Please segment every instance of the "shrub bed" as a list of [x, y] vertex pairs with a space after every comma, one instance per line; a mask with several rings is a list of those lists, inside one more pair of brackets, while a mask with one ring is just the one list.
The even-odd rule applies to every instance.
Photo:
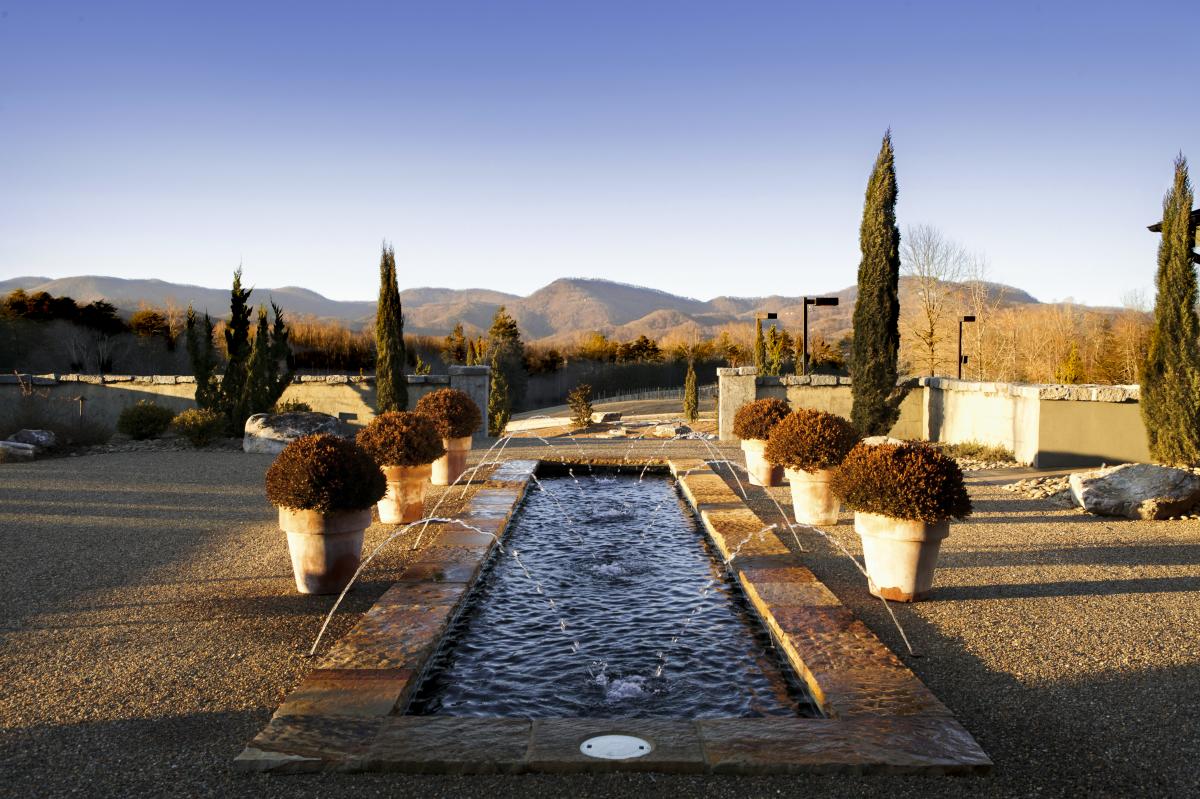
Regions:
[[207, 409], [189, 409], [178, 414], [172, 422], [172, 426], [177, 433], [186, 439], [196, 448], [204, 447], [223, 436], [225, 427], [225, 420], [222, 415]]
[[170, 409], [149, 401], [143, 400], [123, 409], [118, 417], [117, 426], [118, 431], [136, 440], [142, 440], [156, 438], [164, 433], [169, 427], [175, 415]]

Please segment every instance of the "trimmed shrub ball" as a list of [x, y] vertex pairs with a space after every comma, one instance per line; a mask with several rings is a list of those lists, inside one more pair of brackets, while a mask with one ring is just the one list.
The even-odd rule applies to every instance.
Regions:
[[956, 462], [933, 447], [915, 442], [905, 442], [898, 444], [860, 444], [853, 448], [835, 471], [831, 481], [831, 490], [851, 509], [901, 519], [934, 523], [952, 518], [963, 519], [972, 513], [971, 501], [964, 484], [962, 472]]
[[318, 434], [299, 438], [286, 446], [266, 472], [266, 492], [268, 500], [274, 505], [295, 510], [311, 510], [327, 513], [337, 511], [366, 509], [378, 502], [386, 492], [386, 480], [375, 460], [352, 442], [329, 434]]
[[837, 466], [859, 441], [860, 437], [849, 421], [838, 415], [818, 410], [802, 408], [788, 415], [771, 430], [764, 453], [768, 462], [790, 468], [812, 472]]
[[431, 463], [445, 453], [440, 434], [433, 421], [415, 412], [393, 411], [377, 415], [356, 437], [357, 445], [383, 466], [415, 466]]
[[466, 393], [460, 390], [451, 388], [442, 388], [421, 396], [415, 405], [415, 412], [428, 418], [433, 422], [440, 436], [449, 439], [470, 436], [481, 427], [482, 419], [480, 409]]
[[772, 398], [755, 400], [740, 407], [735, 414], [733, 430], [735, 435], [741, 439], [768, 439], [771, 429], [789, 414], [790, 408], [786, 402]]

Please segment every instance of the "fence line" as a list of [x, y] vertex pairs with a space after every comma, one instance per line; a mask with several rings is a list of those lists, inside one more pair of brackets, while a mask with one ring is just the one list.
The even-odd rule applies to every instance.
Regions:
[[[634, 392], [626, 392], [611, 394], [597, 394], [592, 397], [593, 402], [605, 402], [628, 401], [655, 399], [678, 399], [682, 402], [684, 390], [682, 386], [678, 387], [645, 390]], [[718, 383], [698, 386], [698, 394], [701, 399], [717, 397], [719, 392]]]

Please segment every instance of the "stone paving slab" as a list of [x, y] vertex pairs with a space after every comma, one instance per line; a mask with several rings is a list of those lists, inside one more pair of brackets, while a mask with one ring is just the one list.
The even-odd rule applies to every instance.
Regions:
[[[699, 773], [707, 770], [699, 734], [693, 721], [685, 720], [638, 719], [614, 720], [565, 718], [534, 720], [530, 746], [526, 766], [533, 771], [552, 773], [608, 772], [613, 771], [651, 771], [669, 773]], [[652, 747], [649, 754], [626, 760], [609, 760], [586, 756], [579, 748], [587, 738], [607, 734], [626, 734], [646, 739]]]
[[985, 773], [992, 764], [970, 735], [954, 719], [936, 718], [871, 719], [854, 721], [798, 718], [704, 720], [697, 723], [711, 771], [728, 774], [778, 774], [818, 772], [956, 774]]
[[[282, 705], [270, 723], [234, 762], [239, 769], [280, 772], [390, 770], [412, 773], [493, 774], [539, 772], [655, 771], [677, 773], [782, 774], [832, 770], [871, 773], [979, 773], [991, 768], [990, 760], [941, 702], [798, 559], [739, 498], [709, 464], [695, 459], [668, 463], [717, 550], [726, 557], [738, 553], [730, 565], [751, 604], [827, 718], [749, 718], [704, 720], [488, 719], [401, 715], [425, 665], [459, 609], [498, 537], [502, 537], [537, 462], [511, 461], [498, 468], [489, 482], [500, 487], [480, 489], [463, 517], [488, 535], [441, 525], [431, 545]], [[623, 761], [587, 757], [579, 747], [590, 736], [615, 733], [636, 735], [652, 743], [649, 754]]]
[[460, 718], [444, 716], [395, 716], [386, 720], [367, 751], [366, 760], [374, 770], [414, 773], [465, 774], [515, 773], [525, 770], [533, 723], [527, 719]]

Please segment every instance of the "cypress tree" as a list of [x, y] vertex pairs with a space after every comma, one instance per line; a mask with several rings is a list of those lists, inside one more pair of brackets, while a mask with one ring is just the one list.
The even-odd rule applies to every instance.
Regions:
[[380, 288], [375, 327], [376, 345], [376, 413], [408, 410], [407, 379], [405, 374], [406, 356], [403, 337], [403, 319], [393, 247], [385, 244], [382, 248], [380, 267]]
[[1197, 278], [1193, 264], [1196, 229], [1191, 217], [1193, 198], [1186, 161], [1181, 155], [1175, 162], [1174, 182], [1163, 203], [1162, 239], [1159, 246], [1154, 323], [1142, 372], [1140, 404], [1152, 455], [1158, 461], [1171, 464], [1200, 464], [1200, 321], [1197, 316]]
[[220, 387], [215, 378], [216, 369], [219, 364], [213, 341], [214, 326], [210, 316], [206, 312], [201, 326], [193, 307], [189, 305], [186, 318], [186, 345], [196, 385], [195, 400], [199, 408], [221, 412], [220, 401]]
[[527, 380], [524, 363], [524, 347], [516, 321], [506, 310], [504, 306], [500, 306], [496, 312], [486, 343], [485, 358], [492, 367], [494, 380], [496, 371], [502, 371], [507, 389], [509, 410], [520, 407], [524, 399]]
[[898, 194], [890, 129], [885, 135], [866, 192], [860, 234], [861, 261], [858, 272], [858, 294], [853, 315], [853, 343], [850, 366], [852, 378], [852, 423], [865, 436], [886, 435], [899, 416], [899, 406], [904, 394], [897, 389], [899, 338], [899, 230], [896, 223], [895, 207]]
[[281, 308], [272, 301], [273, 321], [271, 335], [270, 361], [268, 370], [269, 406], [274, 406], [293, 379], [292, 359], [289, 340], [289, 330]]
[[256, 332], [252, 345], [250, 356], [247, 360], [246, 379], [241, 396], [233, 411], [233, 419], [236, 424], [239, 419], [244, 427], [245, 421], [251, 414], [268, 410], [274, 404], [270, 396], [273, 387], [271, 383], [271, 366], [273, 359], [270, 331], [266, 309], [260, 306], [258, 311]]
[[489, 435], [496, 437], [502, 436], [511, 417], [511, 399], [508, 384], [503, 371], [493, 363], [490, 378], [488, 405], [488, 429]]
[[237, 413], [247, 381], [248, 363], [251, 348], [249, 335], [251, 311], [248, 301], [253, 289], [244, 289], [241, 282], [242, 270], [240, 266], [235, 272], [231, 291], [230, 320], [224, 332], [227, 357], [227, 363], [220, 387], [222, 410], [226, 417], [230, 435], [240, 435], [243, 431], [238, 424]]
[[756, 319], [756, 323], [754, 347], [754, 365], [760, 375], [766, 373], [764, 372], [766, 361], [766, 349], [761, 319]]
[[686, 420], [690, 423], [694, 423], [699, 416], [699, 400], [697, 378], [693, 360], [689, 358], [685, 380], [683, 398], [683, 412]]

